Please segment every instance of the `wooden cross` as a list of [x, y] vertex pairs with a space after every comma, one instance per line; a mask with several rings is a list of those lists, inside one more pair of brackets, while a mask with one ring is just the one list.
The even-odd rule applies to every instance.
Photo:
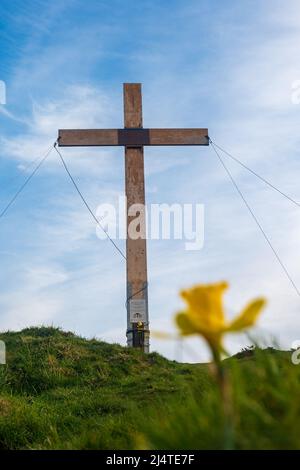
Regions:
[[127, 239], [126, 243], [127, 275], [127, 344], [131, 347], [136, 347], [149, 352], [149, 337], [148, 292], [146, 240], [143, 235], [146, 231], [145, 217], [141, 222], [140, 231], [141, 237], [137, 239], [131, 239], [128, 235], [128, 228], [134, 216], [128, 216], [128, 209], [134, 204], [145, 206], [144, 159], [143, 146], [209, 145], [208, 129], [156, 129], [149, 129], [143, 128], [142, 115], [142, 103], [141, 84], [133, 83], [127, 83], [123, 85], [124, 99], [124, 129], [59, 130], [58, 144], [62, 147], [93, 146], [125, 146], [125, 183], [127, 202]]

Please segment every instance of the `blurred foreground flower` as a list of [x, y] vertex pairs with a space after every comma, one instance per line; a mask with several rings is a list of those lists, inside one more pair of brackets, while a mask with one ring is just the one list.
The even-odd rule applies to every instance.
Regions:
[[266, 302], [263, 298], [256, 299], [249, 303], [239, 315], [231, 321], [226, 320], [223, 307], [223, 293], [229, 287], [225, 281], [220, 283], [204, 285], [197, 285], [188, 290], [184, 290], [180, 293], [187, 305], [187, 310], [177, 313], [175, 320], [180, 332], [182, 336], [198, 334], [204, 337], [209, 345], [215, 359], [224, 351], [223, 344], [223, 337], [226, 332], [239, 332], [248, 328], [254, 325]]
[[178, 313], [175, 318], [177, 325], [182, 336], [198, 334], [202, 336], [207, 342], [211, 350], [213, 356], [215, 369], [215, 374], [219, 387], [224, 419], [224, 449], [230, 449], [234, 448], [233, 427], [233, 403], [230, 382], [227, 371], [221, 360], [221, 355], [224, 351], [223, 342], [223, 338], [226, 333], [242, 331], [254, 325], [266, 302], [264, 298], [258, 298], [252, 301], [231, 321], [226, 320], [223, 305], [223, 293], [228, 287], [227, 282], [219, 282], [219, 283], [204, 285], [197, 285], [188, 290], [182, 290], [181, 295], [187, 305], [186, 310]]
[[[195, 286], [190, 289], [181, 291], [181, 295], [187, 305], [186, 310], [177, 313], [175, 319], [179, 332], [180, 336], [185, 336], [198, 334], [206, 340], [211, 350], [214, 359], [213, 368], [219, 388], [224, 420], [224, 449], [230, 449], [234, 448], [233, 427], [234, 418], [233, 415], [233, 404], [230, 381], [228, 376], [228, 372], [221, 358], [221, 354], [225, 352], [223, 345], [223, 338], [226, 333], [239, 332], [244, 330], [254, 325], [266, 302], [264, 298], [258, 298], [252, 301], [231, 321], [226, 320], [223, 305], [223, 293], [228, 287], [227, 282], [219, 282], [219, 283], [203, 285], [201, 284]], [[172, 338], [172, 336], [165, 333], [155, 333], [156, 337], [162, 339]]]

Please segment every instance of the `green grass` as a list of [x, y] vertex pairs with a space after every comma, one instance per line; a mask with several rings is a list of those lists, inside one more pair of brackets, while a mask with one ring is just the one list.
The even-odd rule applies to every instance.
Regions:
[[224, 361], [232, 386], [232, 400], [233, 408], [230, 428], [225, 424], [218, 390], [208, 365], [179, 364], [165, 359], [156, 353], [146, 355], [136, 351], [94, 340], [87, 340], [54, 328], [27, 328], [19, 333], [8, 332], [0, 335], [0, 339], [5, 340], [7, 351], [7, 366], [0, 366], [0, 449], [124, 449], [128, 448], [189, 449], [220, 449], [227, 447], [239, 449], [300, 448], [300, 402], [299, 398], [300, 368], [291, 364], [289, 352], [256, 349]]

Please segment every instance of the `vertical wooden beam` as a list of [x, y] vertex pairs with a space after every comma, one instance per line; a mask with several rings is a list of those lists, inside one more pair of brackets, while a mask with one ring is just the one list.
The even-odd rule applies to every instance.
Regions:
[[[125, 168], [127, 207], [127, 241], [126, 246], [127, 266], [127, 346], [138, 347], [147, 352], [149, 351], [149, 332], [148, 309], [148, 292], [147, 267], [146, 238], [142, 236], [146, 231], [146, 224], [145, 217], [142, 218], [140, 229], [141, 237], [136, 239], [131, 239], [128, 230], [130, 223], [136, 217], [128, 215], [128, 210], [134, 204], [140, 204], [145, 207], [144, 157], [143, 151], [143, 147], [131, 147], [127, 146], [125, 149]], [[143, 124], [142, 119], [142, 101], [141, 84], [124, 84], [124, 128], [142, 128]], [[135, 301], [141, 300], [142, 309], [144, 308], [145, 321], [140, 323], [132, 322], [131, 311], [133, 304], [132, 300]]]

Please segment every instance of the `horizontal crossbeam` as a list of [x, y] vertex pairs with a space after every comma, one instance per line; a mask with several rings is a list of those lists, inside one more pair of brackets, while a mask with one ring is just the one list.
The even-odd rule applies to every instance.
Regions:
[[120, 146], [131, 147], [154, 146], [182, 146], [209, 145], [208, 133], [208, 129], [198, 129], [194, 128], [188, 129], [164, 129], [126, 128], [124, 129], [104, 129], [99, 130], [95, 129], [83, 130], [59, 130], [59, 138], [58, 142], [60, 147], [77, 146]]

